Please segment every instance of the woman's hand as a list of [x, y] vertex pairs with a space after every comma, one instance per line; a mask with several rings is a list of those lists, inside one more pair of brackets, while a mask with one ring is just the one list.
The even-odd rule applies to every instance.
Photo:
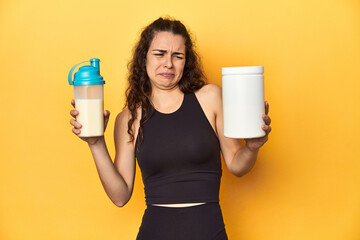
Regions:
[[262, 125], [262, 129], [266, 132], [266, 135], [262, 137], [258, 138], [245, 139], [246, 144], [244, 145], [252, 151], [257, 151], [263, 145], [268, 141], [268, 136], [271, 131], [271, 127], [270, 126], [271, 120], [269, 116], [267, 115], [269, 111], [269, 105], [267, 101], [265, 101], [265, 113], [262, 117], [265, 123], [265, 125]]
[[[74, 126], [74, 127], [72, 130], [72, 131], [75, 135], [79, 135], [81, 133], [81, 129], [82, 125], [76, 121], [76, 117], [79, 113], [76, 109], [70, 111], [70, 114], [73, 118], [75, 118], [70, 120], [70, 124]], [[99, 136], [95, 137], [79, 137], [83, 140], [86, 141], [89, 145], [93, 145], [94, 144], [100, 139], [104, 137], [105, 136]], [[105, 131], [108, 121], [109, 121], [110, 111], [106, 110], [104, 112], [104, 131]], [[73, 98], [71, 101], [72, 106], [75, 108], [75, 101]]]

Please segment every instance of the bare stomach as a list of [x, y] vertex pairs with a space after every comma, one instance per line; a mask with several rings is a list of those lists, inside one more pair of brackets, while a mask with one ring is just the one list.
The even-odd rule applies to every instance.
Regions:
[[171, 204], [151, 204], [154, 206], [169, 207], [188, 207], [200, 205], [207, 203], [205, 202], [201, 203], [187, 203]]

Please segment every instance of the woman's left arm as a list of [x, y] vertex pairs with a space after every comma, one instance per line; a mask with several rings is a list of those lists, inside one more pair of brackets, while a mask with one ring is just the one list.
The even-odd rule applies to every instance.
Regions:
[[268, 136], [271, 130], [270, 124], [272, 119], [268, 116], [269, 108], [269, 104], [265, 100], [265, 113], [262, 117], [265, 123], [262, 127], [266, 134], [264, 137], [248, 139], [245, 139], [245, 144], [243, 147], [239, 139], [228, 138], [224, 136], [223, 125], [223, 118], [222, 91], [220, 87], [216, 88], [212, 88], [214, 92], [212, 94], [214, 98], [212, 98], [215, 114], [215, 122], [216, 130], [220, 143], [222, 153], [225, 162], [230, 172], [239, 177], [243, 176], [251, 170], [254, 165], [256, 161], [259, 149], [268, 141]]

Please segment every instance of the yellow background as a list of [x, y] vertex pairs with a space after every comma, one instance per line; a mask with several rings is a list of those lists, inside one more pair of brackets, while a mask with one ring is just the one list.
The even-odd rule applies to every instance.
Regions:
[[134, 45], [142, 28], [160, 16], [170, 15], [181, 20], [192, 32], [203, 60], [204, 67], [210, 82], [221, 85], [221, 67], [238, 66], [265, 66], [265, 97], [269, 102], [273, 129], [269, 141], [262, 149], [254, 169], [242, 179], [229, 174], [224, 164], [220, 199], [227, 231], [230, 239], [263, 240], [360, 239], [360, 149], [359, 145], [360, 127], [360, 2], [356, 0], [304, 0], [290, 1], [278, 0], [218, 1], [214, 2], [189, 0], [177, 1], [128, 1], [12, 0], [1, 0], [0, 5], [0, 98], [1, 102], [0, 169], [0, 240], [47, 239], [135, 239], [145, 206], [142, 179], [138, 168], [133, 197], [125, 207], [117, 208], [107, 197], [99, 180], [94, 163], [87, 145], [72, 134], [69, 122], [73, 89], [67, 82], [67, 75], [71, 67], [77, 63], [96, 57], [101, 59], [101, 73], [105, 79], [105, 107], [112, 113], [106, 135], [109, 151], [114, 157], [113, 131], [115, 115], [123, 108], [128, 63]]

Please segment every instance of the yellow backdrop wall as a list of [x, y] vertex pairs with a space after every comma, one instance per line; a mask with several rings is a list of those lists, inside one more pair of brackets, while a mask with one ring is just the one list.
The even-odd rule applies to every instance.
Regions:
[[356, 0], [308, 0], [286, 1], [281, 0], [221, 1], [130, 1], [89, 1], [1, 0], [0, 5], [0, 101], [1, 106], [0, 165], [0, 239], [9, 240], [38, 239], [78, 239], [135, 239], [145, 206], [142, 179], [138, 168], [133, 197], [125, 207], [118, 208], [107, 198], [99, 179], [88, 146], [72, 134], [69, 122], [73, 89], [67, 83], [68, 70], [77, 63], [95, 57], [102, 59], [101, 71], [105, 79], [105, 107], [112, 112], [106, 135], [109, 150], [114, 157], [113, 131], [115, 115], [123, 108], [127, 70], [132, 48], [142, 28], [160, 16], [170, 15], [183, 21], [194, 35], [209, 81], [221, 85], [221, 67], [238, 66], [265, 66], [265, 98], [269, 103], [273, 129], [269, 141], [262, 149], [254, 169], [243, 178], [237, 178], [229, 173], [224, 165], [220, 199], [229, 239], [261, 240], [360, 239], [360, 152], [359, 147], [360, 91], [360, 2]]

